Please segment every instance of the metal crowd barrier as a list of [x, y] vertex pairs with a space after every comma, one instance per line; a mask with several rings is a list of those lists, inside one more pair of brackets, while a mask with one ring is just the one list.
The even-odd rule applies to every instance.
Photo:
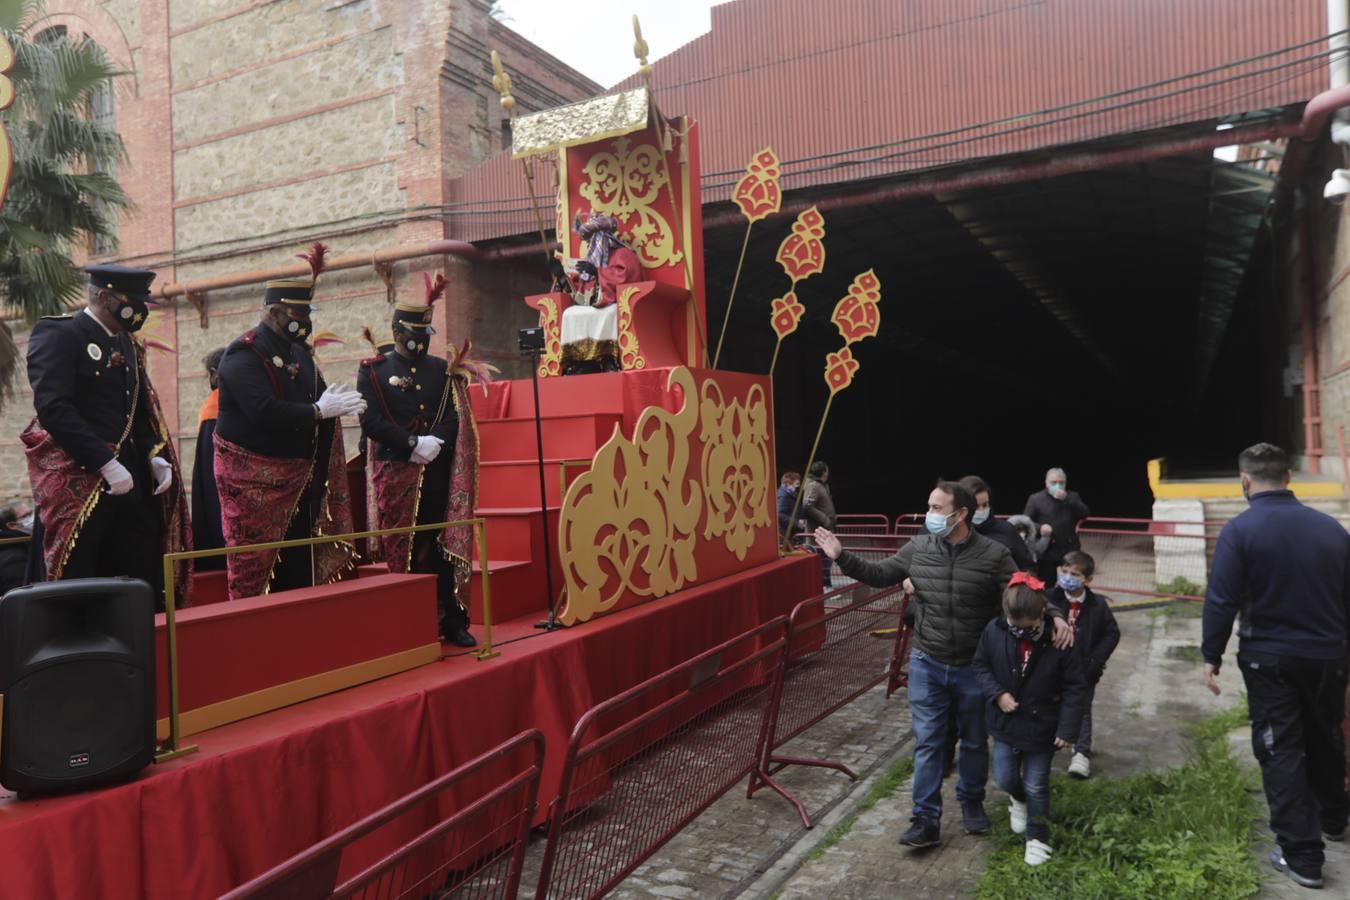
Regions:
[[[532, 728], [331, 836], [225, 895], [221, 900], [318, 900], [322, 898], [384, 898], [463, 897], [512, 900], [517, 896], [530, 824], [535, 812], [545, 748], [543, 734]], [[362, 838], [386, 826], [420, 814], [436, 821], [397, 849], [339, 885], [344, 852]], [[446, 816], [439, 811], [469, 791], [477, 798]], [[497, 775], [492, 789], [477, 792], [474, 782], [492, 779]]]
[[[794, 805], [806, 829], [813, 826], [809, 815], [801, 801], [771, 777], [791, 764], [836, 769], [856, 781], [857, 775], [846, 765], [828, 760], [787, 756], [775, 752], [782, 746], [883, 682], [888, 684], [887, 697], [893, 692], [907, 630], [902, 619], [907, 600], [899, 587], [876, 590], [857, 585], [800, 602], [789, 616], [788, 651], [784, 659], [783, 687], [771, 712], [769, 732], [747, 787], [747, 798], [767, 786]], [[891, 639], [878, 639], [877, 633], [895, 632]]]
[[590, 709], [575, 726], [566, 755], [559, 794], [551, 807], [551, 822], [535, 900], [600, 897], [612, 889], [673, 836], [755, 768], [781, 684], [786, 618], [782, 616], [717, 646]]
[[836, 526], [835, 533], [841, 536], [859, 534], [884, 533], [890, 529], [887, 517], [881, 514], [838, 514], [836, 518]]
[[473, 526], [481, 574], [481, 597], [483, 613], [483, 645], [472, 654], [481, 661], [496, 657], [500, 653], [493, 649], [491, 631], [492, 627], [490, 581], [487, 550], [486, 520], [480, 517], [460, 520], [315, 537], [164, 554], [162, 558], [165, 587], [166, 651], [168, 667], [169, 721], [170, 731], [167, 743], [155, 757], [157, 763], [195, 752], [197, 745], [180, 746], [176, 620], [176, 589], [173, 569], [176, 562], [245, 552], [317, 545], [405, 533], [409, 534], [468, 525]]

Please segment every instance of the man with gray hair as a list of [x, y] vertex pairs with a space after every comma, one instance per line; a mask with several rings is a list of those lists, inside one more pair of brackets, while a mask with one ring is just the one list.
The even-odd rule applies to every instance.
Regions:
[[1039, 553], [1037, 563], [1038, 577], [1048, 585], [1056, 582], [1058, 568], [1067, 553], [1081, 549], [1077, 529], [1080, 522], [1089, 516], [1089, 510], [1078, 494], [1067, 489], [1067, 476], [1063, 468], [1048, 469], [1045, 479], [1045, 489], [1029, 497], [1023, 514], [1039, 528], [1041, 542], [1047, 545]]
[[1202, 650], [1205, 686], [1216, 695], [1220, 693], [1217, 677], [1235, 618], [1239, 618], [1237, 662], [1246, 686], [1254, 756], [1258, 761], [1278, 848], [1269, 855], [1272, 865], [1304, 888], [1323, 887], [1324, 838], [1344, 841], [1350, 809], [1345, 787], [1346, 762], [1343, 732], [1347, 640], [1350, 636], [1350, 535], [1338, 521], [1299, 502], [1290, 489], [1290, 457], [1275, 445], [1261, 443], [1244, 450], [1238, 459], [1242, 489], [1251, 506], [1224, 526], [1216, 544], [1204, 609]]

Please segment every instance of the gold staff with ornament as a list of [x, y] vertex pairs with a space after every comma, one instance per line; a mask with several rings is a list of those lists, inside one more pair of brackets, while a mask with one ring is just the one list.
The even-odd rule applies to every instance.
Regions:
[[713, 368], [717, 368], [749, 242], [754, 223], [780, 211], [782, 198], [779, 183], [780, 162], [771, 147], [767, 146], [756, 153], [746, 168], [747, 173], [738, 183], [733, 194], [733, 199], [747, 220], [747, 226], [727, 306], [716, 352], [713, 361]]
[[[880, 325], [879, 303], [881, 295], [880, 283], [873, 268], [855, 277], [845, 297], [836, 304], [831, 320], [837, 328], [844, 343], [838, 352], [827, 353], [824, 375], [829, 394], [804, 472], [809, 472], [814, 461], [833, 400], [837, 394], [850, 386], [861, 365], [853, 356], [851, 347], [863, 339], [876, 336]], [[804, 491], [799, 491], [788, 522], [796, 522]], [[792, 532], [790, 527], [785, 534], [783, 547], [786, 552], [791, 550]]]
[[782, 342], [789, 335], [796, 331], [805, 312], [796, 294], [797, 283], [822, 271], [825, 263], [825, 248], [823, 242], [825, 231], [824, 217], [815, 205], [800, 213], [794, 222], [790, 233], [780, 245], [776, 259], [792, 283], [786, 295], [772, 300], [770, 323], [777, 339], [768, 375], [772, 379]]
[[[500, 96], [500, 105], [507, 113], [514, 129], [516, 101], [512, 93], [512, 81], [510, 75], [505, 71], [497, 50], [491, 50], [490, 57], [493, 70], [492, 85]], [[546, 261], [552, 262], [551, 248], [546, 236], [546, 229], [540, 212], [535, 189], [533, 166], [533, 160], [522, 157], [521, 163], [530, 193], [531, 205], [535, 215], [537, 227]]]

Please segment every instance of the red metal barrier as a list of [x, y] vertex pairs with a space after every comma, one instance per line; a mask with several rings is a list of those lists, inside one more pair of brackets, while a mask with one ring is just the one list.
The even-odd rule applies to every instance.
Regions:
[[[775, 751], [822, 720], [890, 678], [899, 665], [904, 638], [903, 613], [907, 601], [899, 587], [875, 590], [858, 585], [804, 601], [795, 607], [789, 619], [788, 653], [785, 658], [782, 690], [771, 716], [770, 734], [747, 788], [747, 797], [768, 786], [795, 806], [805, 827], [813, 827], [804, 805], [791, 793], [771, 777], [790, 764], [832, 768], [856, 780], [856, 774], [845, 765], [827, 760], [784, 756]], [[874, 631], [895, 629], [894, 637], [884, 641], [873, 635]]]
[[[314, 898], [387, 898], [451, 896], [512, 900], [516, 897], [530, 824], [534, 812], [544, 753], [544, 737], [533, 728], [427, 784], [225, 895], [222, 900], [307, 900]], [[406, 816], [419, 815], [439, 819], [412, 840], [342, 884], [336, 885], [345, 850], [363, 837]], [[442, 819], [435, 808], [470, 791], [487, 779], [496, 785]]]
[[781, 684], [783, 658], [786, 648], [786, 617], [779, 617], [634, 687], [588, 711], [575, 726], [566, 756], [559, 794], [551, 808], [551, 823], [536, 900], [600, 897], [616, 885], [711, 804], [755, 768]]
[[842, 535], [884, 533], [889, 530], [889, 521], [886, 515], [880, 514], [839, 514], [836, 518], [836, 525], [835, 534]]

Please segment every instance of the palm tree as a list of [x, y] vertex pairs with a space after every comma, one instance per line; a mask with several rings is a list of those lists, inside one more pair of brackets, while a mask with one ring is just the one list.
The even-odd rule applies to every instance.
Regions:
[[[29, 325], [41, 316], [62, 313], [83, 294], [84, 278], [71, 259], [72, 248], [114, 241], [117, 212], [132, 205], [111, 172], [127, 156], [119, 134], [89, 116], [94, 94], [107, 90], [120, 73], [100, 46], [90, 40], [72, 41], [60, 29], [44, 28], [45, 11], [40, 0], [0, 0], [0, 27], [14, 49], [15, 64], [9, 75], [17, 94], [13, 105], [0, 115], [13, 147], [12, 179], [0, 216], [0, 304], [8, 318], [22, 317]], [[20, 363], [10, 329], [0, 322], [0, 409], [9, 397]]]

